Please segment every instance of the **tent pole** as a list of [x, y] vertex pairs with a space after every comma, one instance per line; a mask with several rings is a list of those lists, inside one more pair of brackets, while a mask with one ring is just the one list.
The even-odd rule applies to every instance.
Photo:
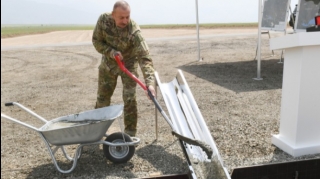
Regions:
[[254, 78], [254, 80], [263, 80], [263, 78], [261, 78], [261, 29], [262, 13], [262, 7], [261, 0], [257, 0], [259, 1], [258, 6], [259, 4], [258, 13], [259, 11], [258, 18], [258, 25], [259, 23], [258, 32], [258, 49], [257, 66], [257, 78]]
[[198, 0], [195, 0], [196, 6], [196, 22], [197, 34], [197, 38], [198, 52], [198, 61], [202, 61], [202, 59], [200, 57], [200, 47], [199, 32], [199, 25], [198, 10]]

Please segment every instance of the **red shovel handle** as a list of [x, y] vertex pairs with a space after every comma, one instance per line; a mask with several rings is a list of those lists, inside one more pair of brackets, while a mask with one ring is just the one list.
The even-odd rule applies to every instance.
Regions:
[[148, 95], [152, 101], [153, 101], [157, 108], [160, 112], [161, 114], [163, 110], [162, 109], [158, 102], [151, 92], [146, 86], [146, 85], [141, 82], [138, 78], [129, 71], [126, 68], [120, 58], [119, 55], [115, 55], [115, 59], [120, 69], [135, 81], [146, 91], [147, 91]]
[[115, 55], [115, 59], [120, 69], [135, 81], [145, 90], [147, 90], [147, 89], [146, 85], [141, 82], [138, 78], [129, 71], [128, 71], [124, 65], [123, 60], [122, 62], [119, 56], [120, 55]]

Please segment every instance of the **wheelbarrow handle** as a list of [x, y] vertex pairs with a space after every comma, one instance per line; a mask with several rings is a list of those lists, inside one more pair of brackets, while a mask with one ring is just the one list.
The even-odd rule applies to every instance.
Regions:
[[39, 119], [45, 123], [49, 122], [44, 118], [37, 114], [21, 104], [17, 102], [7, 102], [6, 104], [5, 102], [5, 106], [17, 106], [22, 109], [24, 110], [35, 117]]
[[[17, 102], [7, 102], [6, 101], [5, 106], [17, 106], [22, 109], [24, 110], [35, 117], [39, 119], [45, 123], [49, 122], [48, 121], [34, 112], [27, 108], [21, 104]], [[4, 119], [10, 120], [14, 122], [24, 126], [28, 128], [32, 129], [36, 131], [40, 131], [35, 127], [19, 120], [11, 117], [2, 113], [1, 114], [1, 118], [6, 118]]]
[[24, 126], [33, 130], [38, 131], [38, 129], [33, 126], [30, 125], [19, 120], [6, 115], [2, 113], [1, 114], [1, 118], [5, 118], [6, 119], [14, 122]]
[[13, 106], [14, 105], [13, 102], [9, 102], [5, 103], [5, 106]]

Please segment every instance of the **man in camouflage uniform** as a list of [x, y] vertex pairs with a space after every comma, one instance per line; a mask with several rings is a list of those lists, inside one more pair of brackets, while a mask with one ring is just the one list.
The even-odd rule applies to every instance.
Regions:
[[144, 39], [141, 35], [139, 26], [134, 21], [130, 19], [130, 7], [126, 1], [119, 1], [114, 4], [113, 13], [105, 13], [100, 16], [94, 30], [92, 40], [94, 46], [97, 51], [102, 54], [102, 59], [99, 67], [98, 86], [96, 109], [110, 105], [112, 96], [116, 86], [118, 76], [121, 76], [123, 87], [124, 114], [125, 132], [131, 136], [135, 136], [137, 129], [137, 112], [136, 89], [137, 83], [123, 72], [119, 68], [115, 60], [115, 55], [119, 55], [123, 61], [126, 68], [138, 78], [137, 68], [139, 64], [145, 80], [146, 85], [154, 96], [155, 92], [153, 85], [154, 81], [154, 70], [152, 60], [149, 54], [148, 47]]

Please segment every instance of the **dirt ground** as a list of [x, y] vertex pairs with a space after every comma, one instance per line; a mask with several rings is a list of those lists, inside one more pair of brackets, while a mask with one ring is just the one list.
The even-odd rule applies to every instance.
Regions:
[[[281, 51], [275, 51], [274, 57], [269, 49], [268, 35], [262, 35], [262, 58], [261, 67], [262, 81], [253, 80], [257, 75], [257, 62], [255, 58], [258, 29], [200, 29], [200, 35], [201, 39], [200, 44], [202, 61], [198, 61], [197, 50], [196, 31], [191, 29], [146, 29], [142, 31], [148, 43], [153, 59], [155, 68], [159, 75], [162, 82], [170, 82], [175, 76], [178, 69], [182, 70], [201, 112], [216, 143], [225, 165], [230, 173], [236, 167], [316, 158], [320, 158], [320, 154], [310, 155], [294, 158], [271, 144], [271, 136], [278, 133], [280, 112], [283, 63], [279, 63]], [[36, 127], [41, 127], [43, 123], [17, 107], [5, 107], [3, 103], [11, 101], [19, 102], [48, 120], [58, 117], [93, 109], [96, 99], [98, 67], [100, 63], [101, 55], [97, 53], [90, 42], [92, 31], [63, 31], [5, 39], [1, 39], [1, 112]], [[55, 169], [47, 149], [39, 135], [34, 131], [5, 119], [1, 119], [1, 178], [5, 179], [14, 178], [70, 178], [136, 178], [147, 177], [153, 173], [159, 172], [164, 175], [171, 174], [180, 174], [188, 172], [188, 166], [178, 141], [171, 133], [169, 125], [159, 116], [159, 138], [155, 142], [155, 111], [153, 103], [147, 99], [142, 89], [138, 85], [137, 92], [139, 116], [137, 137], [141, 138], [141, 143], [137, 146], [135, 154], [131, 160], [124, 164], [114, 164], [104, 158], [101, 145], [86, 146], [80, 159], [74, 171], [70, 174], [61, 174]], [[122, 87], [120, 78], [115, 93], [112, 99], [112, 104], [122, 104], [121, 91]], [[72, 166], [59, 151], [56, 155], [59, 164], [64, 169], [68, 169]], [[106, 133], [112, 133], [116, 131], [120, 131], [119, 122], [115, 121]], [[67, 151], [72, 153], [77, 145], [67, 146]], [[158, 99], [161, 105], [166, 109], [160, 93]], [[271, 36], [284, 35], [280, 33], [272, 33]]]

